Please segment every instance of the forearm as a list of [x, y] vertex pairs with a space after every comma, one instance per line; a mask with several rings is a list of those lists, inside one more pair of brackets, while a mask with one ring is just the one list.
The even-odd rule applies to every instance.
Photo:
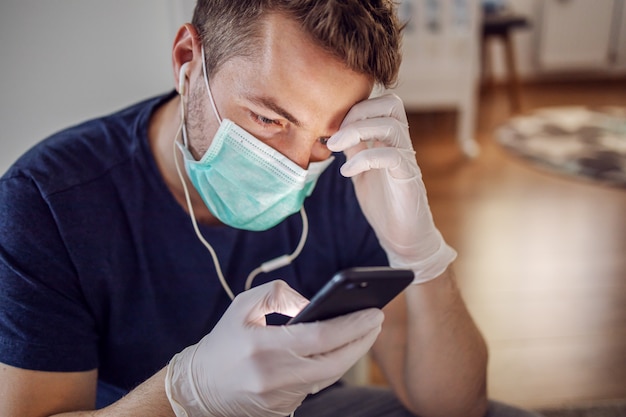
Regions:
[[161, 417], [176, 417], [166, 396], [164, 386], [165, 368], [157, 373], [152, 377], [137, 387], [127, 395], [115, 403], [103, 409], [94, 411], [82, 411], [59, 414], [52, 417], [138, 417], [142, 416]]
[[420, 416], [429, 417], [444, 416], [448, 417], [461, 416], [465, 417], [482, 416], [486, 408], [486, 379], [487, 351], [485, 342], [470, 316], [455, 285], [452, 273], [448, 270], [435, 280], [409, 287], [405, 292], [406, 305], [403, 311], [390, 312], [403, 317], [386, 318], [386, 322], [399, 322], [405, 325], [384, 329], [382, 336], [389, 338], [383, 342], [387, 354], [380, 361], [391, 384], [405, 404]]

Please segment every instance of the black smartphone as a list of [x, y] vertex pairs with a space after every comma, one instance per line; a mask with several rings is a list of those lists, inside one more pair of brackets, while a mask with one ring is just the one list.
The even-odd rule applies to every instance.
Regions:
[[387, 267], [359, 267], [340, 271], [311, 299], [309, 304], [286, 324], [292, 324], [324, 320], [370, 307], [382, 308], [409, 285], [414, 280], [414, 273], [410, 270]]

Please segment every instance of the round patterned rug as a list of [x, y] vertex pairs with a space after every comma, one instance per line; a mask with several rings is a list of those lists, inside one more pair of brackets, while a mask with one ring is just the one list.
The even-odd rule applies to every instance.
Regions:
[[506, 149], [538, 166], [560, 173], [613, 186], [626, 188], [626, 107], [612, 107], [592, 108], [578, 107], [559, 107], [538, 109], [529, 114], [513, 117], [496, 130], [496, 139]]

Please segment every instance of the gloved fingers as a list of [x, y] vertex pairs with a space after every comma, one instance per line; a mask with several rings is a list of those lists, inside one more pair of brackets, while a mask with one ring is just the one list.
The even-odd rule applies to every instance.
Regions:
[[376, 340], [381, 330], [381, 326], [377, 326], [358, 339], [331, 351], [310, 357], [306, 367], [302, 369], [301, 375], [309, 381], [314, 382], [318, 385], [329, 384], [321, 387], [328, 386], [340, 378], [346, 372], [362, 357], [369, 351]]
[[289, 381], [290, 386], [298, 387], [298, 389], [304, 389], [309, 393], [315, 393], [337, 381], [344, 373], [358, 361], [358, 359], [365, 355], [374, 343], [380, 332], [381, 326], [379, 325], [369, 331], [361, 337], [334, 350], [319, 354], [306, 357], [296, 357], [297, 361], [292, 364], [284, 370], [283, 378], [287, 372], [290, 376]]
[[408, 125], [406, 114], [402, 100], [396, 94], [386, 94], [381, 96], [363, 101], [358, 103], [352, 107], [342, 122], [341, 128], [357, 121], [367, 119], [385, 117], [390, 117], [396, 119], [404, 125]]
[[391, 177], [396, 180], [421, 179], [421, 171], [415, 159], [415, 154], [413, 150], [390, 148], [374, 148], [361, 151], [343, 164], [340, 170], [341, 174], [346, 177], [352, 177], [364, 172], [375, 169], [388, 169]]
[[310, 323], [301, 323], [283, 326], [277, 326], [276, 331], [283, 331], [282, 335], [275, 334], [267, 343], [277, 343], [278, 339], [296, 355], [303, 357], [307, 357], [326, 353], [332, 351], [359, 339], [374, 329], [378, 328], [382, 323], [384, 316], [381, 310], [373, 308], [359, 311], [331, 319]]
[[346, 177], [351, 177], [373, 169], [395, 169], [402, 163], [402, 155], [393, 148], [374, 148], [361, 151], [343, 164], [340, 169], [341, 174]]
[[229, 315], [238, 316], [240, 323], [252, 323], [261, 325], [265, 325], [265, 315], [271, 313], [278, 313], [291, 316], [295, 315], [310, 302], [292, 288], [285, 282], [281, 280], [275, 280], [250, 289], [242, 293], [238, 294], [228, 310]]
[[[408, 125], [392, 117], [379, 117], [360, 120], [344, 125], [329, 139], [327, 145], [330, 150], [334, 152], [338, 152], [342, 151], [347, 152], [362, 142], [370, 142], [396, 148], [413, 149], [408, 132]], [[352, 156], [347, 154], [348, 157]]]

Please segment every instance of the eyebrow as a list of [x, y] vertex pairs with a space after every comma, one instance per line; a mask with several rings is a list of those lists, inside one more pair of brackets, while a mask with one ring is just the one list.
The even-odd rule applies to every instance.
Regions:
[[285, 109], [276, 103], [272, 98], [266, 97], [253, 96], [248, 98], [251, 102], [264, 107], [283, 117], [287, 120], [292, 123], [298, 127], [301, 127], [301, 122]]

